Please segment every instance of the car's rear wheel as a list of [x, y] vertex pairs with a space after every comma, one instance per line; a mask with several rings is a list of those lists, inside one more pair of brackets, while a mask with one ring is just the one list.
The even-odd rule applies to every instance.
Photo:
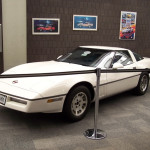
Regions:
[[146, 92], [148, 88], [149, 84], [149, 74], [147, 73], [142, 73], [139, 79], [138, 85], [137, 86], [134, 91], [135, 94], [138, 95], [144, 95]]
[[91, 95], [89, 89], [87, 87], [83, 86], [79, 86], [74, 88], [73, 88], [68, 94], [66, 98], [63, 110], [63, 112], [65, 116], [66, 117], [71, 121], [78, 121], [85, 117], [86, 113], [87, 114], [90, 104], [91, 99]]

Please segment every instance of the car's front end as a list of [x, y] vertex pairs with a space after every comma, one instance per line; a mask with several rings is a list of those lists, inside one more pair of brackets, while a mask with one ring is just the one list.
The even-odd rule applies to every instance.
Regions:
[[14, 86], [10, 85], [9, 84], [4, 82], [0, 82], [0, 105], [8, 108], [24, 112], [28, 113], [41, 112], [61, 112], [62, 110], [63, 105], [64, 101], [66, 95], [57, 95], [53, 96], [45, 97], [39, 93], [35, 92], [36, 91], [29, 90]]
[[[82, 80], [83, 80], [82, 76], [74, 75], [75, 76], [69, 75], [71, 76], [50, 76], [42, 77], [44, 76], [36, 77], [29, 77], [19, 78], [15, 77], [11, 78], [6, 78], [0, 79], [0, 104], [1, 106], [20, 111], [29, 113], [40, 112], [62, 112], [65, 99], [67, 94], [71, 87]], [[43, 62], [31, 63], [18, 66], [11, 69], [3, 73], [2, 75], [7, 75], [11, 74], [15, 75], [22, 74], [46, 73], [59, 72], [63, 72], [88, 69], [87, 68], [87, 67], [80, 65], [72, 64], [63, 62], [50, 61], [46, 62]]]

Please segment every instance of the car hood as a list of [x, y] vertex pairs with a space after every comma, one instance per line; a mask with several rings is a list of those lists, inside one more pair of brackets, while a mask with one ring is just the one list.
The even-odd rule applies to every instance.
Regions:
[[[39, 93], [40, 94], [44, 92], [46, 93], [46, 90], [50, 90], [50, 88], [56, 88], [55, 92], [56, 91], [58, 91], [57, 89], [59, 85], [59, 84], [63, 85], [65, 81], [67, 85], [67, 83], [69, 78], [73, 78], [73, 76], [71, 75], [66, 75], [68, 76], [64, 76], [38, 77], [19, 78], [0, 79], [0, 82], [6, 83], [8, 85], [12, 87], [13, 86], [26, 90]], [[3, 75], [10, 74], [24, 74], [41, 73], [45, 73], [60, 72], [75, 71], [88, 70], [92, 70], [93, 68], [80, 65], [62, 62], [52, 61], [46, 61], [48, 62], [43, 62], [29, 63], [17, 66], [4, 72]], [[63, 88], [62, 91], [61, 93], [63, 93]], [[5, 92], [7, 91], [2, 91]], [[44, 94], [43, 96], [45, 96]]]
[[70, 63], [62, 62], [52, 61], [48, 61], [46, 62], [41, 62], [29, 63], [17, 66], [4, 72], [3, 74], [22, 74], [39, 73], [46, 73], [59, 72], [72, 71], [87, 70], [91, 68], [92, 67], [88, 67], [80, 65]]

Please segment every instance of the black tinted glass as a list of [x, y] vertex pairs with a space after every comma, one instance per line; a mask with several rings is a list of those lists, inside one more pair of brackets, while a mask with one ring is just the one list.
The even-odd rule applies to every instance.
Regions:
[[136, 53], [133, 53], [135, 57], [136, 61], [139, 61], [143, 59], [143, 57], [142, 57]]
[[93, 66], [93, 64], [99, 60], [100, 60], [100, 58], [104, 55], [110, 51], [97, 49], [81, 48], [77, 48], [77, 49], [73, 51], [73, 52], [66, 55], [58, 60], [58, 61], [71, 63], [78, 64], [86, 66]]

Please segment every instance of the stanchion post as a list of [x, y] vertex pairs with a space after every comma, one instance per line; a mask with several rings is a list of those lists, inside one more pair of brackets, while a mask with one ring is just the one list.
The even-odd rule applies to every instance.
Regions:
[[98, 68], [96, 70], [97, 81], [96, 79], [96, 88], [95, 103], [95, 107], [94, 122], [94, 129], [90, 129], [86, 130], [84, 134], [85, 136], [86, 137], [90, 139], [97, 140], [104, 139], [106, 137], [106, 133], [103, 131], [99, 129], [97, 129], [98, 119], [99, 103], [99, 96], [100, 86], [100, 82], [101, 70], [102, 69]]

